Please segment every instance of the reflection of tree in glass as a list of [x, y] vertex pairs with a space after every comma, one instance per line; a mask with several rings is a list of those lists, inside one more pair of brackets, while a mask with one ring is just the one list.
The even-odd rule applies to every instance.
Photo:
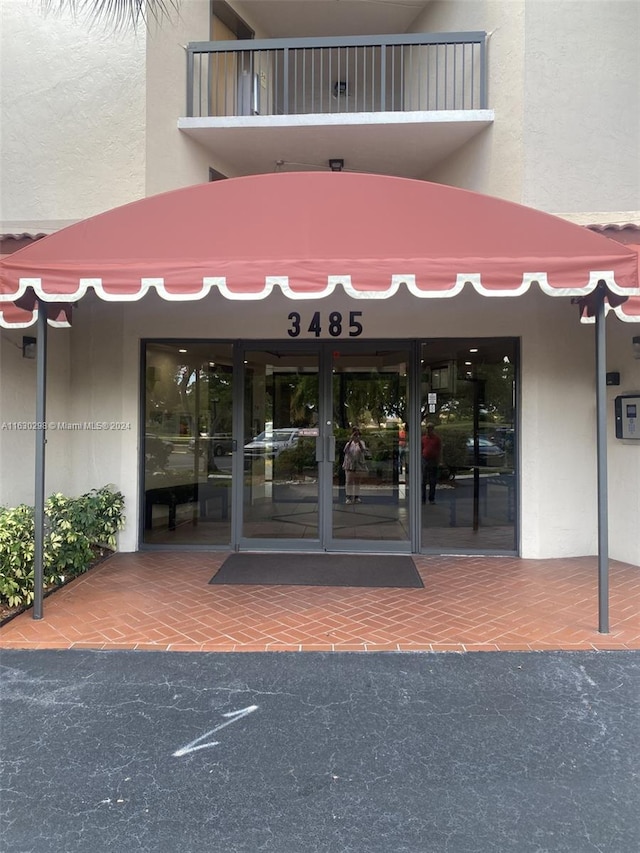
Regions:
[[299, 374], [296, 379], [296, 384], [290, 396], [290, 425], [303, 427], [317, 422], [318, 388], [318, 374]]
[[339, 427], [346, 428], [351, 425], [365, 425], [371, 423], [384, 423], [386, 419], [396, 417], [402, 420], [406, 420], [406, 396], [405, 389], [400, 387], [400, 376], [394, 372], [385, 374], [377, 373], [339, 374], [333, 388], [335, 421]]
[[511, 424], [513, 420], [513, 396], [515, 372], [513, 364], [506, 362], [490, 364], [481, 364], [476, 367], [475, 376], [471, 379], [458, 378], [455, 394], [438, 392], [438, 407], [435, 413], [429, 411], [427, 399], [421, 399], [421, 423], [431, 418], [442, 423], [473, 422], [475, 393], [478, 392], [479, 415], [481, 422], [492, 424]]

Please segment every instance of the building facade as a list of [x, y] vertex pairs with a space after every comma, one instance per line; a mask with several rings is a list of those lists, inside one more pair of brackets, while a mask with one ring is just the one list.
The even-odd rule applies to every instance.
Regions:
[[[491, 299], [467, 286], [453, 299], [418, 299], [405, 287], [382, 299], [356, 299], [340, 286], [329, 295], [293, 301], [279, 287], [261, 301], [230, 299], [217, 289], [195, 302], [165, 301], [154, 290], [131, 302], [104, 301], [91, 291], [78, 302], [71, 327], [50, 330], [47, 421], [71, 425], [47, 433], [47, 491], [77, 493], [112, 482], [126, 494], [128, 511], [120, 549], [187, 547], [521, 554], [524, 558], [594, 554], [597, 549], [594, 336], [569, 298], [551, 298], [535, 286], [513, 299]], [[39, 6], [2, 0], [2, 229], [4, 253], [67, 225], [147, 196], [223, 179], [282, 174], [338, 170], [432, 182], [526, 205], [632, 244], [640, 242], [640, 104], [638, 95], [640, 3], [604, 2], [551, 4], [538, 0], [491, 2], [213, 2], [182, 0], [180, 14], [136, 33], [112, 31], [62, 16], [42, 16]], [[640, 442], [615, 436], [615, 398], [640, 394], [640, 361], [633, 350], [638, 328], [609, 312], [607, 371], [620, 377], [608, 390], [609, 528], [611, 556], [640, 566]], [[2, 328], [0, 414], [4, 424], [34, 422], [35, 362], [24, 357], [23, 340], [32, 328]], [[32, 501], [33, 431], [8, 428], [0, 432], [0, 503]], [[268, 201], [245, 202], [246, 254], [262, 249], [260, 226], [280, 216], [277, 188]], [[422, 503], [422, 434], [431, 421], [441, 439], [434, 504]], [[357, 497], [349, 493], [341, 452], [354, 425], [360, 428], [366, 447]], [[426, 235], [443, 213], [436, 209], [418, 223]], [[229, 213], [242, 229], [243, 215], [230, 200]], [[98, 423], [121, 425], [107, 430], [84, 427]], [[344, 236], [359, 239], [356, 220]]]

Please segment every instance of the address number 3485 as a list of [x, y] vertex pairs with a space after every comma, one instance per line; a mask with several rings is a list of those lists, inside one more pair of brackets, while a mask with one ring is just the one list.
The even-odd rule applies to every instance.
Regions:
[[288, 316], [291, 325], [287, 332], [290, 337], [294, 338], [299, 336], [305, 332], [318, 338], [322, 336], [324, 330], [332, 338], [345, 336], [354, 337], [360, 336], [363, 331], [362, 323], [357, 319], [362, 317], [363, 311], [349, 311], [348, 320], [344, 318], [341, 312], [333, 311], [324, 315], [320, 312], [314, 313], [309, 324], [305, 330], [306, 322], [299, 312], [291, 312]]

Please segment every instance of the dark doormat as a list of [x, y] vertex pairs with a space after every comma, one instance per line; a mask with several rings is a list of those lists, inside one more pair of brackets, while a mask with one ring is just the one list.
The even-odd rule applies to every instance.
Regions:
[[412, 558], [404, 555], [377, 555], [272, 553], [268, 554], [246, 553], [234, 553], [227, 558], [209, 584], [292, 585], [370, 587], [397, 587], [420, 588], [424, 586]]

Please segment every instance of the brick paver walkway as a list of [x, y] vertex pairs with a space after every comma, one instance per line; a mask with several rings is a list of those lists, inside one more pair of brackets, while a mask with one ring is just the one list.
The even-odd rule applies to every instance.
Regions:
[[117, 555], [44, 600], [44, 620], [34, 621], [28, 611], [0, 628], [0, 648], [49, 648], [144, 649], [192, 651], [424, 650], [435, 651], [510, 650], [640, 649], [640, 567], [612, 562], [610, 570], [610, 634], [598, 634], [597, 558], [534, 560], [498, 557], [414, 557], [424, 582], [424, 589], [336, 588], [293, 586], [227, 586], [207, 584], [227, 555], [197, 552], [145, 552]]

